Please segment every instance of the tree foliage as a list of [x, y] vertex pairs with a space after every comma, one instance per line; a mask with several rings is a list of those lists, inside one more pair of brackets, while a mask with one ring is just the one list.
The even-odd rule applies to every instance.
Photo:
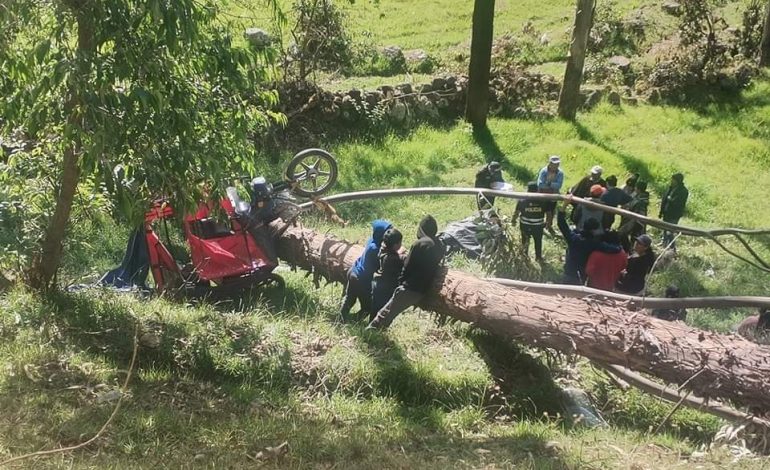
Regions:
[[[0, 67], [4, 72], [0, 80], [0, 116], [3, 135], [20, 129], [53, 167], [53, 190], [58, 210], [68, 196], [66, 186], [67, 154], [76, 160], [78, 184], [86, 180], [113, 197], [124, 214], [137, 222], [149, 199], [162, 194], [191, 204], [205, 191], [216, 191], [219, 182], [230, 174], [248, 172], [253, 166], [255, 154], [248, 137], [281, 117], [268, 111], [278, 98], [262, 86], [268, 78], [267, 57], [234, 44], [228, 28], [217, 16], [213, 0], [74, 0], [40, 1], [9, 0], [0, 5]], [[28, 158], [23, 150], [2, 162], [11, 169]], [[52, 217], [45, 230], [65, 230], [51, 225], [69, 220], [69, 210], [60, 210], [66, 217]]]

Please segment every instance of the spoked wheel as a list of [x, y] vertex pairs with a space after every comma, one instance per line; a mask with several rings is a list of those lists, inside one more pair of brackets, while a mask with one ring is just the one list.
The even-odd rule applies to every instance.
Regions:
[[329, 153], [320, 149], [307, 149], [296, 154], [288, 164], [285, 174], [285, 179], [293, 187], [292, 192], [302, 197], [311, 197], [323, 194], [335, 184], [338, 176], [337, 160]]

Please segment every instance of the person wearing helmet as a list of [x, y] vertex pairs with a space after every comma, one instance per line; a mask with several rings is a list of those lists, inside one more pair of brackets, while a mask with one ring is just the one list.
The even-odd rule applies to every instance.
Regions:
[[[563, 185], [565, 174], [560, 168], [561, 158], [555, 154], [549, 157], [548, 164], [540, 170], [538, 177], [538, 188], [540, 193], [559, 194]], [[554, 213], [557, 206], [557, 201], [549, 201], [544, 204], [544, 208], [546, 213], [545, 230], [554, 235], [553, 225]]]
[[[495, 161], [492, 161], [479, 170], [476, 175], [474, 188], [492, 189], [493, 183], [504, 183], [501, 164]], [[477, 197], [477, 206], [479, 210], [490, 209], [494, 205], [495, 197], [491, 195], [487, 195], [479, 194]]]

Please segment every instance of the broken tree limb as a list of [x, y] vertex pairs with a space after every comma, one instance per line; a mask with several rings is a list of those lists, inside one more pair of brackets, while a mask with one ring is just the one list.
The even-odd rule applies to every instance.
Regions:
[[[623, 365], [633, 370], [653, 375], [668, 383], [683, 384], [699, 396], [728, 399], [738, 404], [770, 411], [770, 387], [766, 379], [770, 376], [770, 349], [755, 344], [736, 336], [722, 335], [693, 328], [681, 322], [668, 322], [630, 311], [616, 302], [585, 298], [569, 298], [510, 289], [456, 270], [446, 270], [436, 282], [436, 290], [430, 293], [420, 305], [423, 309], [442, 314], [532, 346], [552, 348], [581, 355], [595, 361]], [[361, 246], [330, 238], [308, 229], [290, 227], [277, 240], [279, 256], [287, 262], [333, 281], [345, 282], [347, 270], [362, 252]]]
[[714, 308], [719, 309], [748, 307], [761, 308], [765, 307], [770, 308], [770, 297], [742, 296], [728, 296], [673, 298], [640, 297], [605, 291], [583, 286], [556, 284], [546, 284], [500, 278], [487, 278], [487, 280], [509, 287], [525, 290], [536, 293], [576, 298], [594, 298], [598, 300], [607, 301], [613, 300], [621, 303], [630, 309], [655, 308]]
[[[746, 248], [748, 244], [739, 236], [744, 235], [770, 235], [770, 229], [753, 230], [737, 228], [713, 229], [709, 230], [683, 226], [667, 222], [621, 209], [608, 206], [585, 199], [566, 195], [512, 192], [478, 188], [459, 188], [437, 187], [435, 188], [414, 188], [375, 190], [336, 194], [316, 201], [324, 201], [329, 204], [357, 200], [387, 197], [396, 197], [420, 195], [476, 195], [481, 194], [514, 199], [532, 199], [548, 201], [568, 201], [602, 211], [634, 219], [644, 224], [684, 235], [708, 238], [715, 242], [722, 250], [762, 271], [770, 272], [770, 263], [765, 262], [750, 246], [748, 250], [754, 261], [734, 252], [722, 243], [717, 237], [728, 235], [734, 235]], [[299, 205], [302, 210], [313, 209], [314, 203], [310, 202]]]
[[697, 396], [687, 395], [669, 387], [659, 384], [622, 366], [604, 364], [597, 362], [593, 362], [594, 365], [604, 370], [612, 376], [619, 378], [631, 385], [645, 392], [673, 403], [683, 402], [682, 404], [696, 410], [710, 414], [734, 423], [752, 423], [770, 429], [770, 423], [766, 420], [737, 410], [719, 403], [711, 403]]

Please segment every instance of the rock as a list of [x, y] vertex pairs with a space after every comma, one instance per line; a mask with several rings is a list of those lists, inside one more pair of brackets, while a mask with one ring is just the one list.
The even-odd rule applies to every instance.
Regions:
[[393, 45], [381, 48], [381, 52], [384, 57], [392, 61], [404, 57], [404, 53], [400, 47]]
[[395, 90], [393, 87], [387, 85], [383, 85], [383, 86], [378, 87], [378, 89], [382, 94], [385, 99], [389, 99], [393, 98]]
[[373, 91], [371, 92], [366, 92], [364, 96], [365, 99], [367, 103], [373, 106], [378, 104], [383, 98], [383, 94], [381, 92], [377, 91]]
[[586, 109], [590, 109], [598, 105], [602, 98], [602, 92], [599, 90], [594, 90], [589, 93], [586, 97], [584, 102], [584, 106]]
[[617, 67], [622, 71], [625, 72], [629, 70], [631, 65], [631, 60], [624, 56], [613, 56], [608, 59], [609, 63]]
[[413, 89], [411, 84], [407, 83], [402, 83], [404, 84], [397, 85], [396, 88], [398, 90], [403, 94], [406, 95], [411, 94], [413, 93]]
[[620, 94], [616, 91], [611, 91], [608, 95], [608, 102], [613, 105], [616, 106], [620, 106], [621, 102], [621, 98]]
[[429, 119], [434, 119], [439, 117], [438, 111], [434, 103], [430, 101], [428, 97], [424, 96], [420, 96], [417, 102], [417, 110], [420, 115]]
[[404, 55], [408, 70], [424, 73], [430, 73], [433, 68], [433, 62], [430, 56], [423, 50], [419, 49], [405, 51]]
[[665, 13], [675, 16], [679, 16], [681, 14], [682, 8], [681, 4], [676, 1], [665, 1], [661, 6], [661, 7]]
[[391, 106], [389, 111], [389, 115], [393, 121], [400, 123], [404, 121], [407, 115], [407, 107], [403, 102], [397, 101]]
[[261, 29], [257, 28], [247, 28], [244, 32], [244, 38], [248, 41], [251, 46], [258, 48], [262, 48], [267, 47], [272, 43], [272, 39], [270, 35], [265, 31]]
[[647, 98], [648, 103], [655, 105], [660, 103], [662, 98], [660, 91], [658, 88], [652, 88]]
[[355, 88], [350, 90], [347, 94], [349, 96], [355, 100], [358, 101], [360, 100], [362, 95], [361, 90], [355, 89]]
[[452, 89], [456, 87], [457, 85], [457, 78], [454, 76], [445, 76], [445, 80], [446, 88], [448, 89]]
[[438, 77], [433, 79], [431, 83], [431, 88], [435, 91], [440, 91], [445, 89], [446, 87], [446, 80], [442, 78]]
[[429, 59], [429, 55], [424, 50], [420, 49], [410, 50], [405, 52], [404, 55], [407, 61], [411, 63], [416, 63], [423, 62]]

